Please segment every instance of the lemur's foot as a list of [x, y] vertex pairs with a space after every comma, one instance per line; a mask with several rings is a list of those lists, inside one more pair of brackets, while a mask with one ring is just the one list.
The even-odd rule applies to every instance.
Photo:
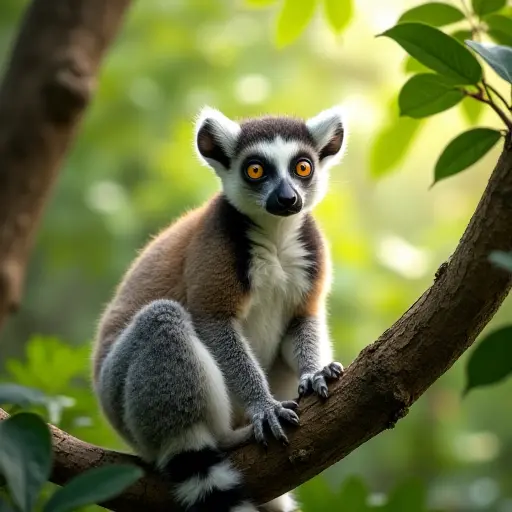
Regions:
[[333, 362], [316, 372], [303, 374], [300, 379], [298, 391], [300, 398], [312, 391], [324, 398], [328, 398], [328, 390], [327, 381], [337, 380], [343, 375], [344, 369], [341, 363], [337, 362]]

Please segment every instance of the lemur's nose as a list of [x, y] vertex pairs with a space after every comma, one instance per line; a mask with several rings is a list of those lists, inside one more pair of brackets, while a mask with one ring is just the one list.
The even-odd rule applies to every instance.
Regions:
[[294, 206], [297, 201], [297, 195], [291, 186], [285, 181], [283, 181], [276, 192], [276, 198], [279, 205], [285, 208], [290, 208], [288, 207]]

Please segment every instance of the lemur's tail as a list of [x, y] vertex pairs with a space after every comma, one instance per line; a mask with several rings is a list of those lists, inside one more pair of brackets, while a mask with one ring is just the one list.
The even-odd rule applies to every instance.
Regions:
[[174, 456], [164, 467], [164, 471], [171, 479], [174, 485], [174, 496], [187, 512], [257, 512], [256, 506], [252, 504], [245, 494], [241, 474], [230, 462], [225, 453], [215, 448], [206, 447], [201, 449], [184, 451]]

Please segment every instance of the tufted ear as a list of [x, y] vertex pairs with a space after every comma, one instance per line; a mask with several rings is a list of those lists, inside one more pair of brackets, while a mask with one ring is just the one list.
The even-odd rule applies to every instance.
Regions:
[[306, 121], [306, 125], [314, 140], [317, 146], [320, 161], [324, 162], [324, 159], [329, 159], [331, 165], [340, 160], [344, 149], [345, 134], [346, 132], [343, 119], [344, 118], [341, 107], [334, 107], [319, 113]]
[[240, 125], [231, 120], [219, 111], [210, 107], [204, 107], [201, 111], [196, 122], [196, 147], [199, 154], [202, 159], [216, 170], [222, 169], [226, 170], [230, 168], [231, 162], [240, 130]]

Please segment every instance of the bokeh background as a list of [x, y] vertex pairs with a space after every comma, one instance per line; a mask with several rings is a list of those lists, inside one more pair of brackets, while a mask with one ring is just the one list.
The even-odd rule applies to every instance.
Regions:
[[[405, 54], [393, 41], [375, 36], [394, 24], [403, 11], [419, 3], [411, 0], [356, 0], [352, 19], [341, 35], [333, 34], [320, 8], [300, 39], [280, 49], [276, 44], [275, 30], [279, 1], [258, 9], [240, 0], [147, 0], [136, 2], [102, 68], [97, 94], [67, 160], [42, 223], [29, 267], [23, 307], [2, 332], [0, 343], [0, 379], [34, 386], [55, 397], [51, 419], [73, 435], [108, 448], [123, 448], [121, 442], [100, 417], [89, 386], [90, 346], [98, 317], [120, 277], [140, 247], [156, 232], [183, 212], [205, 201], [219, 186], [212, 172], [198, 164], [193, 149], [193, 120], [202, 104], [212, 104], [234, 118], [272, 112], [308, 116], [339, 102], [346, 107], [349, 131], [348, 148], [344, 162], [332, 171], [330, 193], [315, 214], [331, 242], [335, 274], [329, 317], [338, 359], [347, 364], [397, 319], [432, 281], [436, 269], [453, 251], [474, 209], [498, 155], [497, 147], [471, 170], [432, 186], [435, 161], [447, 142], [471, 124], [499, 127], [495, 114], [480, 111], [468, 98], [462, 105], [424, 121], [397, 118], [396, 96], [406, 77], [404, 68]], [[512, 512], [512, 382], [473, 392], [463, 399], [465, 356], [414, 405], [406, 419], [360, 448], [300, 489], [304, 512], [335, 510], [351, 512], [363, 510], [352, 495], [367, 496], [367, 504], [384, 503], [390, 493], [410, 493], [412, 504], [399, 510], [477, 511]], [[0, 0], [0, 64], [5, 64], [26, 0]], [[510, 298], [486, 330], [494, 329], [511, 318], [512, 304]]]

